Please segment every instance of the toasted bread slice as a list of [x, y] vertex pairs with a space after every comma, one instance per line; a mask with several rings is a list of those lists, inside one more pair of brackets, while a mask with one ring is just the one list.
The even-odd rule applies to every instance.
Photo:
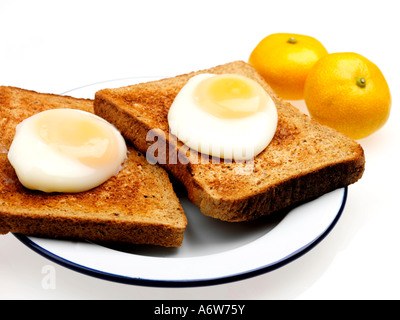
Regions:
[[[163, 165], [186, 186], [189, 198], [206, 215], [226, 221], [245, 221], [254, 219], [356, 182], [363, 174], [365, 161], [362, 146], [344, 135], [317, 123], [288, 103], [280, 99], [254, 69], [245, 62], [237, 61], [209, 69], [157, 81], [113, 89], [104, 89], [96, 93], [94, 107], [96, 113], [115, 125], [128, 140], [132, 141], [136, 148], [144, 153], [154, 144], [153, 140], [148, 141], [147, 132], [156, 129], [162, 133], [158, 135], [158, 144], [166, 143], [167, 162]], [[197, 153], [188, 153], [181, 142], [169, 135], [168, 112], [175, 97], [190, 78], [200, 73], [213, 73], [217, 74], [232, 73], [246, 76], [259, 82], [275, 102], [278, 112], [278, 125], [274, 138], [266, 149], [255, 158], [249, 169], [249, 163], [225, 162], [215, 163], [214, 159], [201, 159]], [[168, 162], [169, 155], [179, 152], [179, 157], [186, 156], [185, 161]]]
[[93, 100], [80, 99], [50, 94], [46, 94], [10, 87], [0, 87], [0, 118], [2, 133], [0, 140], [0, 235], [10, 232], [55, 238], [78, 238], [96, 241], [112, 241], [175, 247], [181, 245], [187, 220], [167, 174], [161, 167], [149, 164], [141, 153], [129, 146], [129, 155], [120, 172], [101, 185], [89, 191], [74, 194], [62, 193], [46, 193], [26, 189], [20, 184], [13, 168], [7, 158], [7, 151], [12, 141], [16, 125], [24, 119], [36, 113], [53, 108], [70, 108], [93, 112]]

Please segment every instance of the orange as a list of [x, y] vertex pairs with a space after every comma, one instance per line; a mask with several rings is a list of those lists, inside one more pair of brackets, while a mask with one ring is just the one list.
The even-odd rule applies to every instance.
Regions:
[[303, 98], [304, 85], [308, 74], [310, 70], [317, 61], [328, 53], [324, 46], [317, 40], [312, 37], [304, 35], [285, 33], [276, 33], [265, 37], [253, 50], [249, 58], [249, 64], [255, 68], [278, 95], [287, 100], [299, 100]]
[[391, 94], [387, 83], [380, 69], [373, 63], [366, 58], [356, 53], [332, 53], [319, 60], [310, 72], [305, 85], [305, 102], [311, 116], [320, 123], [330, 126], [354, 139], [359, 139], [367, 137], [382, 127], [388, 119], [391, 107]]

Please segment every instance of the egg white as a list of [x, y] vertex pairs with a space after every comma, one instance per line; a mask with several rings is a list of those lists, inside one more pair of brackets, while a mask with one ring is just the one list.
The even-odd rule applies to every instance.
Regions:
[[198, 106], [194, 96], [194, 92], [199, 83], [205, 79], [216, 76], [213, 74], [201, 74], [191, 78], [178, 94], [170, 108], [168, 116], [168, 120], [171, 133], [190, 148], [207, 155], [226, 159], [242, 161], [252, 159], [266, 148], [272, 139], [275, 133], [278, 120], [278, 116], [276, 108], [272, 99], [268, 94], [266, 105], [257, 112], [246, 117], [230, 119], [223, 119], [210, 114]]
[[[127, 149], [125, 141], [118, 130], [103, 119], [93, 114], [79, 110], [67, 109], [54, 109], [37, 114], [23, 121], [17, 125], [15, 135], [8, 153], [8, 159], [14, 168], [19, 180], [26, 188], [48, 192], [80, 192], [89, 190], [101, 184], [120, 171], [122, 162], [126, 159], [127, 153]], [[38, 134], [35, 128], [35, 124], [40, 116], [45, 112], [60, 112], [61, 117], [63, 112], [76, 112], [85, 117], [89, 117], [95, 121], [102, 121], [108, 126], [112, 133], [116, 138], [119, 150], [118, 155], [112, 162], [100, 167], [92, 167], [77, 160], [64, 155], [45, 143]]]

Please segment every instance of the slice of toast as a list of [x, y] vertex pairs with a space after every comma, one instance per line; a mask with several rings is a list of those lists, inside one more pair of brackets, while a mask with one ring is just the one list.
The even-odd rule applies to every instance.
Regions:
[[[98, 91], [95, 96], [94, 108], [96, 113], [115, 125], [128, 140], [132, 141], [136, 148], [144, 153], [154, 146], [155, 141], [147, 136], [148, 132], [156, 129], [158, 142], [158, 153], [166, 149], [166, 154], [156, 155], [158, 160], [165, 159], [163, 166], [185, 185], [190, 200], [206, 215], [226, 221], [243, 221], [252, 220], [303, 201], [311, 199], [333, 190], [356, 182], [363, 175], [365, 162], [363, 148], [357, 143], [344, 135], [317, 123], [288, 103], [280, 99], [254, 69], [242, 60], [208, 69], [157, 81], [113, 89], [106, 89]], [[215, 161], [193, 152], [188, 152], [182, 143], [169, 135], [168, 112], [175, 97], [188, 80], [199, 73], [213, 73], [217, 74], [230, 73], [246, 76], [259, 82], [275, 102], [278, 112], [278, 126], [274, 137], [269, 146], [250, 163], [246, 163]], [[184, 156], [184, 161], [168, 162], [169, 159], [176, 159], [175, 152], [180, 160]]]
[[13, 168], [7, 158], [7, 152], [13, 138], [16, 125], [26, 118], [44, 110], [59, 108], [70, 108], [93, 112], [93, 100], [80, 99], [64, 96], [40, 93], [11, 87], [0, 87], [0, 118], [2, 133], [0, 140], [0, 235], [10, 232], [55, 238], [77, 238], [95, 241], [113, 241], [140, 244], [150, 244], [169, 247], [176, 247], [181, 245], [187, 220], [179, 201], [174, 192], [168, 174], [161, 167], [149, 164], [144, 156], [132, 147], [128, 145], [128, 158], [123, 164], [122, 169], [118, 174], [94, 189], [84, 192], [72, 194], [64, 193], [46, 193], [26, 189], [20, 184]]

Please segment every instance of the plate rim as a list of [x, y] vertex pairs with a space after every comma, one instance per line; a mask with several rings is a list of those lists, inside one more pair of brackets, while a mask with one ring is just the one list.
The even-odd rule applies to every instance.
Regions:
[[178, 288], [187, 287], [197, 287], [218, 285], [235, 282], [255, 277], [278, 269], [296, 260], [304, 255], [316, 246], [333, 230], [343, 213], [348, 197], [348, 186], [341, 188], [343, 191], [342, 201], [339, 210], [330, 224], [323, 233], [304, 246], [298, 249], [291, 254], [271, 264], [263, 265], [257, 268], [235, 274], [205, 279], [175, 280], [150, 279], [130, 277], [94, 269], [66, 259], [51, 252], [36, 243], [27, 236], [20, 234], [13, 234], [17, 239], [29, 248], [40, 255], [62, 266], [85, 275], [105, 280], [124, 284], [135, 285], [150, 287]]

